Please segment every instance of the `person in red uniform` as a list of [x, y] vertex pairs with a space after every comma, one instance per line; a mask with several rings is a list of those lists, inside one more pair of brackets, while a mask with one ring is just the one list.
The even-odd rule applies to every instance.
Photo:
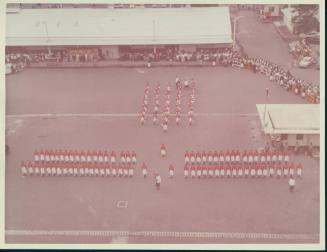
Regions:
[[202, 155], [202, 164], [205, 165], [207, 161], [207, 155], [205, 151], [203, 149], [202, 153], [201, 157]]
[[145, 163], [143, 163], [141, 168], [142, 170], [143, 177], [146, 178], [147, 176], [147, 167]]
[[282, 166], [283, 168], [283, 173], [284, 177], [287, 177], [289, 174], [289, 165], [290, 164], [286, 163], [281, 164], [284, 166]]
[[202, 167], [201, 172], [203, 178], [207, 178], [205, 177], [209, 176], [209, 167], [208, 167], [204, 164], [200, 167]]
[[200, 180], [202, 173], [202, 169], [201, 165], [197, 165], [197, 169], [196, 167], [197, 172], [197, 176]]
[[184, 167], [184, 178], [188, 178], [189, 174], [189, 164], [185, 164]]
[[191, 165], [191, 178], [195, 178], [196, 174], [196, 170], [195, 165]]
[[235, 162], [235, 155], [236, 157], [235, 152], [233, 149], [230, 153], [230, 162], [233, 163]]
[[170, 165], [169, 168], [169, 178], [173, 178], [174, 174], [174, 169], [173, 165]]
[[117, 176], [117, 164], [115, 163], [111, 163], [111, 168], [112, 176], [115, 177]]
[[209, 151], [208, 154], [207, 159], [209, 160], [207, 160], [209, 165], [212, 165], [213, 163], [213, 155], [212, 151]]
[[110, 161], [112, 164], [116, 163], [116, 155], [115, 151], [112, 151], [111, 154]]
[[135, 151], [132, 151], [132, 164], [135, 165], [137, 164], [137, 160]]
[[213, 165], [209, 165], [204, 167], [208, 170], [208, 176], [209, 178], [213, 178], [214, 177], [215, 167]]
[[213, 154], [213, 161], [215, 165], [216, 163], [216, 166], [219, 162], [219, 156], [217, 151], [215, 150]]
[[284, 162], [289, 165], [289, 175], [293, 177], [295, 174], [295, 170], [294, 163], [292, 162], [287, 162], [289, 161], [285, 162], [287, 161]]
[[231, 176], [231, 166], [230, 162], [227, 162], [225, 166], [226, 174], [227, 178], [230, 178]]
[[111, 168], [110, 163], [106, 163], [105, 166], [105, 176], [108, 177], [111, 175]]
[[195, 155], [194, 151], [191, 151], [190, 154], [190, 161], [191, 165], [195, 165], [196, 158]]
[[162, 144], [161, 147], [161, 156], [164, 157], [166, 156], [166, 148], [164, 144]]
[[224, 157], [225, 155], [225, 161], [226, 163], [230, 163], [231, 159], [230, 157], [230, 153], [228, 149], [227, 152], [226, 150]]
[[250, 169], [249, 164], [250, 163], [246, 162], [244, 164], [243, 162], [244, 170], [244, 174], [246, 178], [250, 175]]
[[301, 163], [298, 163], [297, 168], [297, 175], [298, 177], [302, 177], [302, 173], [303, 167]]

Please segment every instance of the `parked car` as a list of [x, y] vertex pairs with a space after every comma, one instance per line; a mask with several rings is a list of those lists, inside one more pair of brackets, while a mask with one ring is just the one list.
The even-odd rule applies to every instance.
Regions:
[[308, 56], [307, 57], [303, 57], [299, 62], [299, 64], [298, 62], [299, 67], [303, 68], [307, 68], [308, 67], [312, 64], [313, 64], [314, 60], [312, 57]]

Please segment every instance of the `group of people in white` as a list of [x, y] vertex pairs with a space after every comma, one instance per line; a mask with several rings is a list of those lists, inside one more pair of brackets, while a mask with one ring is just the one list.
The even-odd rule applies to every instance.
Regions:
[[[175, 119], [176, 125], [180, 125], [181, 121], [182, 101], [182, 89], [190, 89], [191, 91], [189, 98], [188, 107], [188, 121], [190, 126], [193, 124], [194, 118], [193, 106], [195, 102], [195, 84], [194, 79], [182, 81], [177, 76], [175, 81], [176, 87], [176, 115]], [[171, 115], [171, 97], [172, 87], [170, 83], [168, 83], [165, 93], [164, 100], [162, 116], [162, 121], [161, 126], [164, 132], [168, 132], [168, 125]], [[160, 101], [160, 92], [161, 86], [158, 82], [154, 91], [154, 108], [152, 112], [152, 116], [153, 126], [158, 124]], [[150, 85], [151, 84], [147, 83], [145, 89], [142, 106], [141, 117], [140, 121], [143, 126], [146, 121], [149, 104], [149, 99]]]
[[276, 64], [268, 61], [261, 58], [253, 58], [245, 57], [241, 55], [237, 52], [233, 52], [231, 60], [231, 65], [237, 67], [243, 68], [251, 70], [255, 73], [260, 73], [268, 77], [270, 81], [275, 82], [288, 91], [292, 91], [297, 95], [299, 95], [304, 99], [311, 103], [320, 103], [320, 91], [319, 86], [294, 77], [290, 72], [285, 70]]
[[190, 151], [185, 153], [184, 177], [198, 178], [209, 177], [225, 177], [223, 176], [232, 177], [272, 177], [276, 175], [278, 177], [292, 177], [296, 176], [301, 177], [303, 168], [301, 162], [296, 165], [292, 162], [290, 160], [289, 154], [285, 151], [264, 151], [250, 150], [241, 152], [238, 150], [227, 151]]
[[94, 151], [60, 150], [34, 150], [34, 161], [21, 162], [21, 171], [23, 176], [102, 176], [132, 177], [137, 163], [137, 160], [135, 151], [122, 151], [117, 156], [115, 151], [110, 152], [106, 151]]

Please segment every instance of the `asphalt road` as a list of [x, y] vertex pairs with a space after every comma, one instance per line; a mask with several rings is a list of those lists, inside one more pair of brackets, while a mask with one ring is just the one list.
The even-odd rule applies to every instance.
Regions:
[[[204, 150], [251, 149], [261, 147], [264, 142], [254, 104], [265, 102], [265, 87], [269, 85], [271, 92], [270, 103], [304, 103], [302, 99], [272, 83], [262, 76], [244, 70], [218, 67], [214, 68], [99, 69], [30, 69], [6, 79], [6, 127], [7, 131], [6, 140], [11, 150], [6, 159], [6, 216], [5, 227], [7, 231], [6, 241], [12, 243], [78, 243], [82, 242], [99, 243], [103, 242], [116, 243], [252, 243], [295, 243], [318, 242], [319, 226], [319, 161], [302, 156], [290, 157], [295, 161], [302, 161], [304, 165], [303, 179], [298, 179], [294, 193], [289, 193], [287, 179], [215, 179], [191, 180], [183, 178], [183, 159], [185, 150]], [[151, 172], [158, 171], [163, 179], [161, 191], [155, 191], [153, 176], [143, 179], [139, 169], [134, 178], [125, 179], [113, 178], [21, 178], [19, 166], [21, 160], [30, 160], [35, 148], [50, 149], [80, 149], [135, 150], [140, 162], [146, 162]], [[132, 115], [140, 112], [145, 82], [150, 81], [152, 89], [158, 80], [163, 84], [175, 79], [176, 75], [182, 77], [193, 77], [197, 83], [195, 113], [202, 113], [195, 117], [195, 124], [189, 128], [184, 120], [181, 126], [170, 125], [166, 134], [158, 127], [148, 123], [142, 127], [139, 122], [139, 117]], [[221, 237], [211, 238], [199, 237], [183, 238], [155, 236], [124, 236], [104, 237], [100, 235], [73, 235], [64, 237], [53, 235], [20, 235], [19, 230], [29, 231], [34, 230], [56, 231], [74, 230], [125, 231], [196, 232], [233, 233], [231, 238]], [[290, 234], [290, 238], [248, 237], [239, 239], [234, 233], [280, 234]], [[168, 179], [168, 164], [174, 164], [176, 172], [174, 179]], [[163, 142], [167, 147], [167, 158], [160, 158], [160, 146]], [[117, 208], [118, 201], [128, 201], [127, 208]], [[83, 114], [82, 118], [76, 116], [63, 117], [66, 113]], [[56, 117], [38, 116], [46, 113], [57, 114]], [[186, 112], [185, 100], [182, 108]], [[24, 117], [27, 113], [35, 117]], [[305, 238], [297, 236], [305, 233]]]

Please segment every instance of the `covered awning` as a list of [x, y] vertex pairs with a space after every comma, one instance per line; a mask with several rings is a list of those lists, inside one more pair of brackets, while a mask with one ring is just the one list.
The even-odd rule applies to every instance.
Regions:
[[261, 123], [263, 129], [266, 134], [320, 134], [320, 109], [319, 104], [266, 104], [266, 114], [265, 111], [265, 104], [256, 104], [259, 115]]

